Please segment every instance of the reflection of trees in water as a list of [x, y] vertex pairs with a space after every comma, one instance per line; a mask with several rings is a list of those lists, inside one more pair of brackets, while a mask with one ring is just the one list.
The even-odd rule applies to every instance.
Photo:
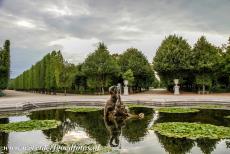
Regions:
[[[9, 134], [4, 132], [0, 132], [0, 148], [7, 147], [8, 147], [8, 142]], [[0, 124], [5, 124], [9, 123], [9, 119], [7, 118], [3, 118], [1, 119], [0, 120]], [[10, 152], [7, 150], [6, 151], [2, 151], [3, 154]]]
[[80, 113], [68, 112], [67, 114], [69, 119], [72, 121], [76, 122], [79, 126], [84, 128], [87, 133], [90, 137], [95, 139], [97, 142], [103, 146], [107, 145], [107, 144], [109, 140], [109, 134], [104, 124], [103, 113], [103, 111], [94, 111], [96, 112]]
[[56, 128], [47, 130], [44, 130], [43, 133], [47, 136], [54, 142], [61, 141], [64, 135], [69, 131], [75, 129], [76, 125], [84, 128], [86, 132], [90, 137], [95, 139], [96, 141], [102, 145], [106, 145], [108, 142], [108, 133], [105, 128], [103, 118], [103, 114], [101, 111], [97, 112], [81, 113], [67, 112], [66, 113], [64, 109], [51, 109], [53, 110], [48, 110], [38, 111], [32, 112], [32, 114], [28, 116], [32, 119], [44, 120], [47, 119], [53, 119], [58, 120], [62, 122], [61, 125]]
[[147, 134], [148, 130], [148, 126], [151, 121], [153, 117], [153, 112], [154, 112], [152, 108], [146, 108], [140, 107], [136, 108], [133, 108], [129, 111], [133, 114], [145, 113], [145, 118], [143, 119], [133, 119], [127, 120], [125, 125], [122, 129], [122, 134], [127, 140], [129, 142], [133, 143], [141, 141], [146, 134]]
[[[230, 120], [223, 117], [229, 115], [230, 115], [230, 111], [228, 110], [221, 110], [215, 109], [217, 110], [211, 109], [203, 109], [199, 111], [201, 112], [193, 113], [180, 114], [164, 113], [159, 113], [159, 117], [155, 122], [155, 123], [172, 122], [196, 122], [225, 126], [230, 126]], [[219, 140], [217, 140], [204, 138], [202, 139], [196, 139], [197, 145], [201, 150], [203, 153], [208, 154], [215, 150], [217, 144]], [[164, 147], [166, 151], [170, 152], [170, 146], [166, 144], [168, 142], [166, 141], [162, 142], [162, 138], [167, 138], [169, 144], [176, 149], [175, 147], [180, 148], [178, 149], [182, 148], [184, 147], [176, 144], [175, 140], [181, 140], [183, 139], [178, 139], [166, 137], [156, 133], [159, 139], [159, 140]], [[188, 143], [188, 146], [184, 145], [185, 146], [184, 149], [185, 148], [182, 152], [183, 154], [183, 151], [188, 151], [188, 148], [191, 144]], [[194, 143], [196, 141], [192, 141], [194, 145]], [[178, 151], [179, 154], [179, 149]]]
[[229, 148], [230, 148], [230, 139], [229, 141], [225, 141], [226, 147]]
[[197, 122], [209, 124], [226, 126], [230, 126], [230, 120], [226, 118], [223, 117], [229, 115], [230, 115], [230, 111], [228, 110], [221, 110], [215, 109], [217, 110], [211, 109], [203, 109], [199, 111], [201, 112], [191, 113], [184, 113], [180, 114], [172, 113], [159, 113], [159, 117], [155, 122], [155, 123], [168, 122]]
[[200, 139], [194, 140], [183, 138], [178, 138], [168, 137], [160, 134], [156, 132], [155, 133], [157, 137], [158, 137], [159, 141], [164, 148], [166, 152], [168, 152], [171, 154], [182, 154], [189, 153], [191, 149], [192, 149], [194, 145], [195, 147], [195, 143], [197, 143], [197, 147], [199, 147], [201, 151], [205, 154], [210, 154], [215, 150], [216, 146], [216, 145], [219, 141], [220, 140], [204, 138]]
[[155, 133], [159, 140], [159, 141], [164, 148], [166, 152], [168, 152], [170, 154], [184, 154], [189, 153], [192, 148], [195, 144], [195, 142], [193, 140], [184, 138], [181, 139], [177, 138], [172, 138], [161, 135], [160, 134], [156, 132], [157, 133]]
[[64, 135], [70, 130], [74, 129], [76, 125], [77, 124], [75, 124], [68, 120], [68, 117], [66, 117], [66, 114], [64, 110], [62, 109], [54, 109], [50, 110], [45, 110], [32, 112], [31, 115], [28, 116], [33, 120], [37, 119], [38, 120], [49, 120], [54, 119], [60, 121], [61, 121], [61, 125], [60, 125], [56, 128], [51, 129], [47, 130], [43, 130], [43, 133], [48, 137], [52, 140], [50, 141], [56, 142], [61, 141]]
[[198, 139], [196, 140], [197, 144], [197, 145], [201, 150], [204, 154], [211, 154], [211, 152], [215, 150], [216, 146], [216, 144], [217, 144], [219, 140], [213, 139], [204, 138], [202, 139]]

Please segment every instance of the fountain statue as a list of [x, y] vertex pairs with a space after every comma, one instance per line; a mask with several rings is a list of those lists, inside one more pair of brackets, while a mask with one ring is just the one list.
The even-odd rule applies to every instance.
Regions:
[[142, 119], [144, 118], [144, 114], [143, 113], [137, 114], [139, 115], [130, 114], [128, 110], [122, 101], [121, 102], [120, 90], [118, 86], [113, 86], [109, 88], [110, 97], [107, 101], [104, 108], [104, 117], [105, 125], [107, 129], [110, 133], [110, 146], [115, 147], [119, 145], [119, 137], [121, 133], [121, 127], [125, 125], [125, 121], [129, 119]]

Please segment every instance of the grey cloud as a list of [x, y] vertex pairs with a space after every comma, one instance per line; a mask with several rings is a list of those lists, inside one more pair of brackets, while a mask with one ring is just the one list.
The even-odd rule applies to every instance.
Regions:
[[[150, 45], [154, 48], [158, 46], [160, 41], [156, 41], [155, 36], [167, 35], [175, 31], [195, 31], [209, 33], [213, 33], [227, 37], [229, 36], [230, 18], [229, 14], [230, 6], [230, 0], [179, 0], [175, 1], [169, 0], [110, 0], [43, 0], [36, 1], [32, 0], [22, 0], [18, 1], [12, 0], [0, 0], [0, 43], [6, 39], [10, 39], [13, 45], [12, 52], [13, 56], [12, 65], [12, 76], [18, 75], [22, 70], [35, 62], [39, 58], [49, 51], [58, 47], [49, 46], [50, 42], [68, 37], [73, 37], [81, 39], [90, 39], [95, 38], [103, 41], [111, 45], [115, 44], [120, 47], [125, 43], [129, 45], [138, 45], [139, 40], [144, 45], [139, 47], [145, 50]], [[24, 21], [36, 27], [30, 28], [17, 25], [17, 21]], [[150, 49], [148, 51], [144, 51], [150, 60], [152, 55], [154, 49]], [[22, 62], [28, 60], [30, 60], [24, 64]], [[142, 42], [147, 40], [147, 44]], [[15, 70], [21, 70], [16, 72]]]

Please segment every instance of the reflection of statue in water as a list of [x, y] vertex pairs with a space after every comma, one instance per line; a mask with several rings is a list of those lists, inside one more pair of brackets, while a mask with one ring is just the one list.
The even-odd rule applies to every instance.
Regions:
[[[140, 119], [144, 118], [144, 114], [142, 113], [141, 113], [137, 115], [130, 114], [121, 100], [120, 94], [120, 90], [117, 86], [113, 86], [109, 88], [110, 98], [106, 103], [104, 110], [104, 117], [106, 128], [109, 130], [111, 138], [110, 139], [110, 146], [115, 147], [117, 147], [119, 144], [119, 137], [121, 134], [121, 127], [125, 125], [125, 121], [128, 119], [133, 118]], [[116, 143], [113, 143], [114, 142]]]

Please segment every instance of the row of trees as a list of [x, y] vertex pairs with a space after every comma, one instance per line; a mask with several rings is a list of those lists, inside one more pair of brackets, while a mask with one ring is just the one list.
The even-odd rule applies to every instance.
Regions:
[[61, 88], [65, 89], [71, 86], [72, 81], [74, 80], [74, 76], [76, 71], [74, 65], [64, 61], [63, 57], [60, 51], [51, 51], [53, 52], [47, 54], [44, 58], [31, 67], [30, 69], [25, 71], [15, 79], [11, 81], [10, 85], [10, 88], [14, 88], [18, 90], [28, 90], [39, 91], [43, 93], [47, 92], [48, 93], [52, 93], [50, 92], [56, 93], [56, 90]]
[[209, 43], [204, 36], [200, 37], [192, 48], [185, 39], [176, 35], [170, 35], [163, 40], [153, 59], [153, 65], [149, 64], [145, 56], [138, 49], [132, 48], [127, 49], [122, 55], [115, 54], [111, 55], [104, 43], [99, 43], [97, 49], [87, 57], [83, 63], [76, 65], [68, 63], [64, 60], [60, 51], [54, 51], [51, 53], [46, 55], [43, 59], [12, 81], [10, 87], [20, 90], [30, 90], [46, 92], [51, 93], [49, 92], [72, 90], [78, 92], [96, 92], [103, 93], [107, 90], [109, 86], [119, 83], [123, 83], [124, 80], [128, 80], [131, 87], [131, 91], [138, 92], [143, 89], [147, 89], [157, 83], [155, 76], [155, 71], [160, 78], [161, 83], [170, 90], [172, 90], [174, 85], [173, 79], [179, 79], [182, 90], [196, 91], [207, 88], [212, 91], [225, 90], [230, 90], [230, 38], [228, 43], [221, 48]]
[[213, 91], [222, 90], [230, 90], [230, 38], [228, 44], [220, 48], [215, 46], [207, 41], [205, 37], [203, 36], [198, 39], [193, 48], [188, 44], [186, 40], [181, 37], [174, 35], [170, 35], [162, 42], [156, 53], [156, 55], [153, 59], [153, 67], [160, 77], [161, 81], [170, 90], [172, 90], [174, 84], [172, 79], [180, 79], [180, 84], [183, 90], [197, 90], [201, 89], [205, 90], [206, 87]]
[[104, 93], [105, 89], [107, 90], [109, 86], [114, 85], [118, 83], [123, 83], [123, 80], [128, 80], [131, 87], [132, 92], [141, 91], [142, 88], [147, 89], [151, 86], [155, 79], [154, 73], [152, 68], [143, 53], [134, 48], [127, 49], [123, 54], [119, 55], [111, 55], [108, 50], [104, 43], [99, 43], [98, 47], [93, 53], [89, 54], [83, 63], [76, 65], [68, 63], [64, 60], [60, 51], [54, 51], [46, 55], [42, 60], [38, 62], [29, 69], [11, 81], [10, 88], [18, 90], [29, 90], [49, 93], [59, 91], [65, 91], [86, 92], [95, 92]]
[[0, 91], [6, 88], [7, 88], [9, 78], [10, 74], [10, 41], [8, 40], [6, 40], [3, 46], [3, 48], [0, 48]]

